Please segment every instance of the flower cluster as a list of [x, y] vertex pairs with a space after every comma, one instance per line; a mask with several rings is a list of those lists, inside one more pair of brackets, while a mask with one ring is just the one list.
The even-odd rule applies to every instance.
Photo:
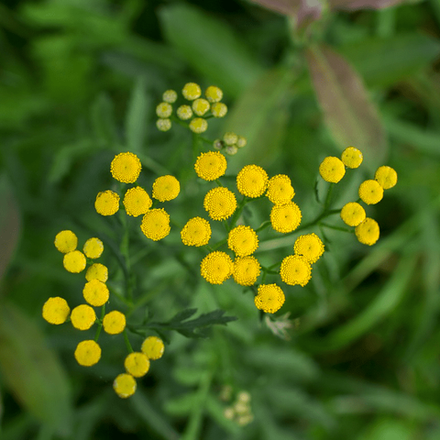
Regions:
[[233, 132], [228, 132], [224, 134], [222, 139], [216, 139], [213, 143], [213, 147], [218, 150], [224, 150], [227, 154], [232, 156], [236, 154], [239, 148], [244, 148], [247, 144], [247, 140], [244, 136], [239, 136]]
[[[223, 96], [222, 90], [216, 86], [209, 86], [205, 91], [205, 97], [202, 97], [202, 92], [201, 88], [197, 83], [186, 83], [182, 90], [182, 96], [186, 101], [190, 101], [190, 105], [186, 104], [180, 105], [175, 112], [179, 120], [184, 121], [189, 121], [189, 129], [195, 133], [202, 133], [206, 131], [208, 127], [208, 123], [207, 118], [211, 117], [220, 118], [224, 117], [228, 111], [227, 107], [221, 100]], [[176, 91], [172, 90], [168, 90], [163, 93], [163, 101], [156, 108], [156, 113], [159, 118], [156, 124], [158, 129], [162, 131], [168, 131], [172, 125], [171, 117], [173, 113], [173, 104], [177, 101], [178, 95]]]
[[[167, 212], [162, 208], [153, 208], [153, 202], [149, 194], [143, 187], [137, 185], [131, 187], [125, 191], [123, 198], [123, 204], [126, 214], [130, 216], [137, 217], [143, 215], [142, 221], [140, 227], [144, 235], [148, 238], [154, 241], [161, 240], [169, 234], [170, 230], [170, 218]], [[110, 170], [114, 179], [120, 182], [128, 184], [132, 184], [136, 183], [142, 168], [140, 160], [136, 155], [130, 152], [124, 152], [116, 155], [111, 163]], [[180, 194], [180, 182], [173, 176], [171, 175], [159, 176], [153, 183], [152, 188], [152, 198], [159, 202], [166, 202], [174, 199]], [[114, 215], [119, 210], [120, 204], [120, 196], [117, 192], [110, 190], [106, 190], [98, 193], [95, 202], [95, 208], [98, 213], [104, 216]]]
[[[83, 298], [86, 302], [75, 307], [71, 310], [66, 300], [60, 297], [50, 297], [43, 306], [42, 315], [47, 322], [56, 325], [62, 324], [69, 320], [74, 328], [83, 331], [91, 329], [93, 325], [97, 324], [97, 330], [95, 339], [87, 339], [78, 343], [74, 353], [75, 360], [82, 366], [90, 367], [98, 363], [101, 357], [101, 348], [98, 341], [101, 330], [110, 335], [117, 335], [123, 333], [126, 327], [126, 317], [122, 312], [115, 310], [105, 313], [105, 305], [109, 302], [110, 292], [106, 283], [108, 279], [108, 269], [105, 265], [91, 261], [100, 257], [104, 250], [103, 242], [97, 238], [89, 238], [84, 245], [83, 252], [76, 250], [78, 240], [76, 235], [70, 230], [63, 230], [56, 235], [54, 243], [57, 249], [64, 254], [63, 264], [67, 271], [74, 273], [80, 273], [89, 265], [85, 275], [86, 281], [83, 290]], [[136, 383], [133, 377], [140, 377], [147, 372], [150, 359], [157, 359], [161, 357], [164, 350], [163, 342], [159, 338], [151, 336], [142, 343], [142, 357], [134, 357], [134, 352], [128, 355], [125, 362], [126, 373], [120, 375], [115, 379], [114, 388], [119, 397], [127, 397], [133, 394], [136, 388]], [[95, 311], [95, 307], [102, 307], [102, 317], [98, 319]]]
[[[372, 245], [376, 243], [380, 235], [380, 229], [378, 224], [374, 219], [366, 217], [365, 209], [357, 202], [348, 202], [341, 210], [340, 213], [341, 218], [347, 226], [355, 227], [355, 234], [359, 242], [368, 245]], [[388, 166], [380, 166], [375, 173], [374, 179], [369, 179], [364, 181], [360, 184], [358, 192], [359, 196], [359, 200], [368, 205], [376, 204], [382, 200], [384, 191], [395, 186], [397, 182], [397, 174], [395, 170]], [[363, 158], [361, 151], [354, 147], [350, 146], [342, 152], [341, 159], [334, 157], [326, 157], [321, 164], [319, 170], [322, 178], [328, 182], [337, 183], [341, 180], [345, 173], [345, 167], [352, 169], [358, 168], [362, 162]]]
[[[246, 391], [239, 391], [235, 397], [234, 401], [230, 403], [230, 405], [225, 408], [223, 413], [226, 418], [235, 422], [240, 426], [244, 426], [247, 425], [253, 421], [254, 417], [251, 406], [251, 395]], [[222, 391], [221, 397], [223, 400], [230, 401], [231, 397], [232, 391], [230, 387], [225, 387]]]

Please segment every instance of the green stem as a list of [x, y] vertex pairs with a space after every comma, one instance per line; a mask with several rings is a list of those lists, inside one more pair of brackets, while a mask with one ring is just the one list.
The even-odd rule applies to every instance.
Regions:
[[103, 324], [103, 320], [105, 315], [105, 303], [102, 307], [101, 312], [101, 317], [99, 321], [98, 322], [98, 326], [95, 337], [95, 342], [97, 342], [99, 338], [102, 328]]
[[227, 238], [224, 239], [220, 241], [211, 248], [215, 251], [216, 250], [223, 245], [227, 243]]
[[332, 229], [340, 231], [349, 233], [353, 233], [354, 231], [354, 229], [351, 229], [340, 227], [335, 226], [324, 223], [320, 223], [320, 225], [330, 229]]
[[330, 183], [329, 187], [328, 188], [327, 194], [324, 206], [324, 212], [327, 211], [327, 210], [330, 205], [332, 195], [334, 187], [334, 183]]
[[129, 340], [128, 335], [126, 330], [125, 328], [123, 332], [124, 336], [124, 340], [126, 345], [129, 352], [129, 353], [133, 353], [134, 350], [133, 349]]
[[131, 275], [131, 266], [129, 254], [129, 229], [127, 221], [127, 217], [125, 213], [120, 209], [120, 218], [123, 228], [123, 234], [120, 247], [120, 251], [124, 258], [127, 271], [126, 282], [126, 295], [130, 302], [134, 301], [133, 300], [132, 284]]
[[247, 202], [250, 201], [250, 200], [245, 197], [247, 196], [243, 196], [243, 198], [238, 207], [233, 215], [229, 224], [230, 229], [232, 229], [235, 225], [236, 221], [238, 220]]
[[269, 226], [271, 225], [271, 224], [270, 220], [264, 222], [254, 231], [258, 233], [259, 232], [263, 230]]

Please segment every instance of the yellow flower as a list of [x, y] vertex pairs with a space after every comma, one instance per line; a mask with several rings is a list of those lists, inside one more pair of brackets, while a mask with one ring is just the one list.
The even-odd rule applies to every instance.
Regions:
[[297, 238], [294, 244], [294, 250], [295, 254], [302, 256], [311, 264], [315, 263], [320, 257], [324, 252], [324, 245], [320, 238], [314, 233], [302, 235]]
[[204, 257], [201, 263], [201, 274], [205, 280], [212, 284], [221, 284], [231, 276], [233, 269], [233, 263], [230, 257], [224, 252], [219, 251], [211, 252], [211, 253]]
[[178, 180], [174, 176], [170, 175], [166, 175], [157, 178], [153, 183], [152, 194], [153, 197], [161, 202], [170, 201], [174, 199], [179, 195], [180, 191], [180, 184]]
[[365, 244], [370, 246], [376, 243], [379, 238], [380, 232], [379, 226], [375, 219], [367, 218], [361, 222], [355, 229], [355, 233], [357, 238], [360, 243]]
[[101, 349], [99, 345], [95, 341], [91, 340], [86, 340], [79, 343], [75, 351], [74, 355], [77, 361], [80, 365], [89, 367], [94, 365], [100, 360], [101, 356]]
[[219, 118], [224, 117], [227, 113], [228, 109], [226, 105], [225, 104], [221, 102], [216, 102], [218, 103], [213, 103], [211, 106], [211, 111], [214, 117]]
[[342, 220], [349, 226], [357, 226], [366, 218], [366, 214], [364, 209], [359, 203], [355, 202], [348, 202], [341, 210], [340, 216]]
[[208, 244], [209, 240], [211, 236], [211, 229], [210, 225], [208, 221], [200, 217], [194, 217], [187, 222], [183, 228], [181, 232], [181, 239], [184, 245], [189, 246], [194, 246], [199, 247]]
[[120, 312], [115, 310], [108, 313], [104, 316], [103, 321], [103, 327], [105, 332], [112, 335], [120, 334], [124, 331], [126, 324], [126, 318], [124, 314]]
[[171, 90], [167, 90], [164, 92], [162, 97], [164, 101], [171, 104], [175, 102], [176, 101], [178, 96], [176, 92], [175, 91], [170, 89]]
[[105, 283], [107, 281], [108, 277], [108, 268], [104, 265], [100, 263], [93, 263], [88, 269], [85, 276], [87, 281], [90, 281], [94, 279], [98, 279], [100, 281]]
[[237, 256], [242, 257], [247, 256], [253, 254], [258, 247], [258, 236], [256, 232], [249, 226], [239, 225], [231, 230], [228, 235], [228, 246]]
[[144, 216], [140, 227], [145, 236], [153, 241], [157, 241], [162, 239], [168, 235], [170, 231], [170, 215], [162, 208], [157, 209], [152, 209], [147, 212]]
[[366, 180], [360, 184], [359, 189], [359, 196], [363, 202], [369, 205], [376, 204], [382, 200], [383, 196], [383, 189], [381, 185], [375, 180]]
[[240, 193], [248, 197], [255, 198], [263, 195], [266, 190], [268, 182], [268, 176], [265, 170], [259, 166], [253, 165], [247, 165], [241, 169], [237, 176], [237, 188]]
[[237, 147], [234, 145], [227, 145], [225, 148], [225, 152], [229, 155], [235, 155], [238, 151]]
[[247, 257], [237, 258], [234, 262], [233, 273], [233, 277], [236, 283], [243, 286], [249, 286], [254, 285], [260, 273], [260, 265], [257, 259], [253, 256], [245, 256]]
[[51, 297], [44, 303], [42, 311], [42, 315], [45, 320], [51, 324], [59, 325], [64, 323], [67, 319], [70, 313], [70, 309], [67, 302], [64, 298], [58, 297]]
[[358, 168], [361, 164], [363, 160], [363, 156], [361, 151], [355, 147], [349, 146], [343, 152], [341, 156], [342, 161], [345, 166], [352, 169]]
[[289, 255], [282, 260], [280, 271], [281, 278], [287, 285], [299, 285], [304, 286], [308, 283], [311, 278], [311, 266], [307, 259], [301, 256], [297, 255]]
[[86, 256], [91, 259], [96, 259], [100, 257], [104, 249], [104, 247], [103, 243], [100, 239], [96, 238], [91, 238], [86, 241], [83, 248], [83, 251]]
[[279, 310], [285, 301], [285, 297], [283, 292], [281, 288], [275, 284], [261, 284], [258, 288], [258, 295], [254, 299], [255, 304], [258, 309], [263, 311], [266, 313], [274, 313]]
[[395, 186], [397, 182], [397, 175], [396, 171], [392, 168], [388, 166], [380, 166], [376, 171], [375, 175], [375, 179], [380, 185], [384, 190], [389, 189]]
[[182, 91], [182, 94], [186, 100], [194, 100], [200, 97], [201, 95], [201, 89], [199, 85], [195, 83], [186, 83]]
[[152, 205], [152, 201], [148, 193], [142, 188], [137, 186], [127, 190], [124, 196], [123, 203], [127, 214], [136, 217], [146, 213]]
[[115, 156], [111, 163], [111, 173], [114, 179], [121, 182], [126, 183], [135, 183], [141, 171], [141, 163], [138, 157], [134, 154], [130, 152], [123, 152]]
[[150, 336], [145, 339], [141, 347], [141, 351], [151, 360], [156, 360], [162, 357], [164, 350], [164, 345], [163, 341], [159, 338], [155, 336]]
[[71, 322], [74, 328], [81, 330], [87, 330], [92, 327], [96, 320], [96, 315], [94, 309], [88, 305], [83, 304], [76, 307], [72, 310], [71, 317]]
[[247, 140], [246, 138], [242, 136], [238, 136], [237, 143], [236, 141], [236, 145], [238, 148], [242, 148], [247, 145]]
[[168, 118], [172, 113], [172, 107], [169, 103], [165, 102], [163, 102], [156, 106], [156, 113], [159, 118]]
[[121, 398], [127, 398], [131, 396], [135, 393], [136, 389], [136, 382], [132, 375], [124, 373], [118, 375], [115, 379], [113, 383], [113, 387], [117, 395]]
[[279, 174], [271, 178], [268, 182], [267, 196], [271, 202], [277, 205], [282, 205], [290, 202], [295, 194], [294, 190], [292, 186], [290, 178], [286, 175]]
[[73, 251], [76, 249], [78, 240], [76, 235], [72, 231], [68, 230], [63, 230], [56, 235], [54, 243], [58, 251], [65, 254]]
[[114, 215], [119, 209], [119, 202], [120, 198], [118, 194], [110, 190], [105, 190], [107, 191], [99, 192], [95, 201], [95, 208], [98, 214], [105, 216]]
[[92, 280], [87, 282], [84, 287], [83, 291], [83, 295], [86, 302], [95, 307], [99, 307], [103, 305], [108, 301], [109, 297], [109, 291], [105, 283], [102, 282], [97, 279]]
[[224, 143], [227, 145], [231, 146], [236, 144], [238, 140], [238, 135], [232, 132], [228, 132], [224, 134], [223, 139]]
[[199, 134], [202, 133], [206, 131], [208, 127], [208, 123], [205, 119], [201, 118], [196, 118], [192, 119], [189, 125], [190, 130], [194, 132]]
[[171, 129], [172, 125], [172, 124], [171, 120], [167, 118], [162, 118], [164, 119], [159, 119], [156, 121], [156, 125], [159, 130], [165, 132]]
[[271, 210], [270, 219], [273, 229], [279, 232], [288, 233], [293, 231], [299, 226], [302, 217], [300, 207], [293, 201], [283, 205], [274, 205]]
[[124, 363], [125, 368], [128, 373], [137, 378], [144, 376], [148, 371], [150, 366], [150, 362], [148, 358], [144, 353], [138, 352], [133, 352], [128, 355], [125, 360]]
[[85, 269], [86, 265], [86, 258], [81, 251], [75, 250], [76, 251], [69, 252], [64, 255], [63, 262], [64, 267], [68, 272], [75, 273], [79, 273]]
[[320, 165], [319, 170], [320, 175], [325, 181], [333, 183], [337, 183], [344, 177], [345, 173], [345, 167], [343, 162], [339, 158], [330, 156], [324, 159]]
[[203, 153], [198, 157], [194, 166], [196, 172], [199, 177], [207, 181], [213, 181], [224, 175], [226, 171], [227, 165], [226, 159], [223, 154], [217, 151], [212, 151], [205, 153]]
[[226, 188], [222, 187], [218, 187], [210, 190], [206, 195], [204, 199], [204, 207], [205, 209], [213, 220], [224, 220], [230, 217], [234, 212], [236, 210], [237, 204], [235, 196], [231, 191]]
[[190, 106], [186, 105], [182, 105], [178, 107], [177, 112], [177, 116], [182, 120], [186, 120], [190, 119], [193, 115], [193, 112]]
[[199, 116], [203, 116], [210, 108], [210, 105], [208, 101], [202, 98], [199, 98], [194, 101], [192, 105], [192, 108], [195, 114]]
[[221, 101], [223, 94], [222, 90], [219, 87], [215, 86], [210, 86], [206, 89], [205, 94], [206, 98], [207, 96], [208, 101], [212, 103]]

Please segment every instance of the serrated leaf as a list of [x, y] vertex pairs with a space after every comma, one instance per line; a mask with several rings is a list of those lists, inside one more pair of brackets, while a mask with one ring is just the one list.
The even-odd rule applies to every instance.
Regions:
[[189, 308], [191, 309], [186, 309], [176, 314], [169, 322], [172, 323], [180, 322], [185, 320], [192, 316], [197, 312], [197, 308]]
[[39, 328], [16, 307], [8, 303], [2, 303], [0, 307], [0, 367], [4, 381], [10, 390], [21, 404], [27, 408], [33, 415], [41, 421], [56, 428], [61, 432], [68, 433], [70, 429], [72, 411], [70, 390], [68, 380], [61, 365], [55, 355], [45, 344], [43, 336]]
[[317, 98], [324, 115], [325, 122], [337, 145], [341, 151], [350, 145], [357, 146], [364, 154], [365, 162], [373, 168], [383, 162], [388, 152], [388, 147], [385, 132], [380, 121], [376, 108], [370, 100], [361, 78], [342, 56], [338, 54], [328, 47], [323, 45], [311, 47], [306, 50], [306, 57]]

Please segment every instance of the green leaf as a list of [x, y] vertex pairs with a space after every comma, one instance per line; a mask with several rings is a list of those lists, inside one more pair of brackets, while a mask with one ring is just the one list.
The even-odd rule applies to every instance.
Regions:
[[55, 428], [61, 433], [68, 433], [71, 428], [71, 419], [72, 413], [70, 389], [68, 380], [62, 367], [55, 355], [46, 345], [42, 334], [39, 328], [17, 308], [11, 304], [3, 302], [0, 307], [0, 368], [6, 384], [10, 390], [22, 404], [37, 418], [42, 422]]
[[99, 143], [103, 146], [108, 147], [119, 143], [116, 127], [116, 122], [114, 118], [114, 108], [113, 103], [107, 93], [101, 93], [93, 103], [91, 109], [91, 116], [92, 128]]
[[361, 78], [342, 56], [325, 46], [314, 46], [306, 50], [306, 56], [312, 80], [318, 100], [324, 115], [325, 122], [337, 145], [341, 151], [350, 145], [357, 147], [364, 153], [365, 161], [373, 168], [384, 161], [388, 150], [386, 136], [375, 107], [370, 100]]
[[260, 74], [262, 70], [242, 41], [241, 37], [235, 34], [231, 27], [225, 22], [199, 9], [184, 3], [178, 3], [161, 8], [159, 16], [165, 37], [183, 56], [194, 70], [198, 71], [200, 75], [221, 88], [229, 95], [236, 96], [252, 84]]

